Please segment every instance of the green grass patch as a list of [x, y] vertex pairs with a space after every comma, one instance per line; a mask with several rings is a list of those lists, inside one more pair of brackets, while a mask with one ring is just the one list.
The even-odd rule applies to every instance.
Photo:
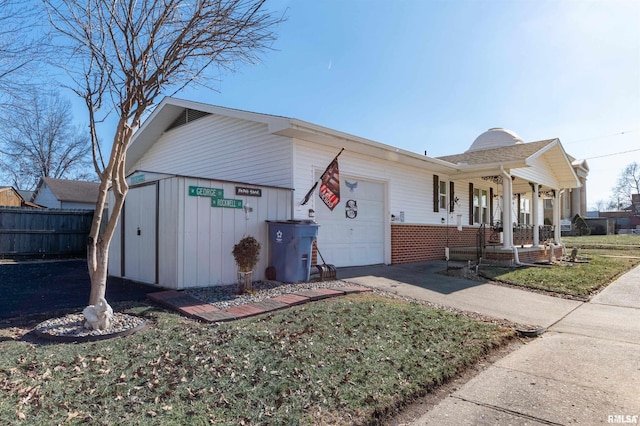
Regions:
[[177, 424], [203, 425], [208, 424], [366, 424], [395, 411], [412, 399], [431, 390], [513, 335], [512, 331], [489, 324], [480, 323], [463, 316], [372, 295], [360, 295], [327, 300], [247, 320], [215, 325], [204, 325], [152, 307], [142, 307], [128, 312], [145, 316], [153, 325], [150, 329], [125, 338], [82, 344], [35, 344], [0, 336], [0, 418], [14, 424], [134, 424], [138, 425]]
[[617, 234], [613, 235], [592, 235], [568, 237], [562, 237], [562, 242], [568, 247], [574, 247], [574, 246], [586, 248], [596, 247], [600, 246], [607, 247], [617, 246], [619, 248], [623, 248], [628, 249], [633, 248], [640, 249], [640, 235], [630, 234]]
[[487, 278], [515, 285], [579, 297], [587, 297], [608, 284], [622, 274], [640, 264], [640, 235], [609, 235], [602, 236], [563, 237], [562, 241], [566, 246], [569, 253], [573, 247], [578, 247], [578, 258], [589, 263], [568, 263], [563, 266], [553, 266], [548, 268], [536, 267], [521, 267], [516, 269], [493, 267], [482, 267], [482, 274]]

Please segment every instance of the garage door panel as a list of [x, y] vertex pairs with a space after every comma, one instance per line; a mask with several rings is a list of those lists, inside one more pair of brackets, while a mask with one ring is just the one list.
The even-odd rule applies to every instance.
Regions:
[[318, 233], [318, 245], [326, 261], [337, 266], [354, 266], [384, 263], [384, 184], [342, 176], [341, 181], [341, 201], [332, 212], [325, 206], [319, 198], [316, 199], [316, 220], [320, 225]]

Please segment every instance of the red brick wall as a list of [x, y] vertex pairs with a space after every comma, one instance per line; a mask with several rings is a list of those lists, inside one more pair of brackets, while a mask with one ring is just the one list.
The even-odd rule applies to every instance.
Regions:
[[[475, 247], [478, 228], [468, 227], [463, 227], [462, 231], [458, 231], [456, 226], [413, 225], [391, 224], [391, 263], [396, 264], [445, 259], [445, 247]], [[488, 240], [489, 231], [486, 232], [486, 239]]]

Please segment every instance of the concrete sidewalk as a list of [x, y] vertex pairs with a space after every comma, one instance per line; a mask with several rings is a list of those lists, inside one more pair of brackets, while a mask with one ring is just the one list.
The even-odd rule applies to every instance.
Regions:
[[518, 322], [549, 327], [549, 331], [494, 364], [438, 404], [413, 425], [567, 425], [637, 424], [640, 411], [640, 266], [618, 279], [588, 303], [576, 302], [488, 284], [475, 283], [435, 274], [443, 265], [431, 263], [418, 266], [384, 266], [362, 269], [367, 275], [358, 275], [358, 268], [339, 269], [339, 278], [444, 305]]

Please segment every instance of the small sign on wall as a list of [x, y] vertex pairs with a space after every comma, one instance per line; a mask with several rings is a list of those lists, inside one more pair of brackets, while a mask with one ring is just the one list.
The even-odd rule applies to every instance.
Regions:
[[261, 197], [262, 195], [262, 189], [258, 188], [243, 187], [235, 186], [236, 195], [241, 196], [246, 196]]

